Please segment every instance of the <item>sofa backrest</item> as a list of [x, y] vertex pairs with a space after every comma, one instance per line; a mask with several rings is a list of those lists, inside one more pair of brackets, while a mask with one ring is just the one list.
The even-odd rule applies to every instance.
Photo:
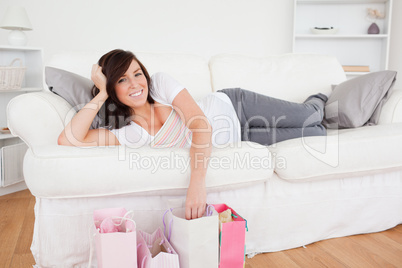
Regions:
[[[302, 55], [287, 55], [262, 58], [255, 58], [237, 55], [220, 55], [211, 58], [209, 64], [201, 57], [192, 55], [165, 53], [135, 53], [151, 73], [162, 71], [169, 73], [184, 85], [188, 89], [195, 99], [199, 99], [217, 89], [232, 87], [240, 87], [276, 97], [292, 101], [303, 101], [307, 96], [318, 92], [329, 93], [332, 84], [336, 84], [345, 80], [344, 72], [336, 59], [328, 56]], [[8, 111], [8, 125], [14, 134], [20, 137], [32, 148], [38, 145], [57, 144], [57, 139], [64, 127], [71, 119], [75, 113], [74, 109], [62, 98], [46, 90], [44, 92], [24, 94], [13, 99], [9, 104]], [[92, 66], [104, 52], [96, 52], [68, 52], [57, 54], [44, 65], [60, 68], [89, 78]]]
[[286, 54], [261, 58], [239, 55], [222, 54], [212, 57], [209, 63], [212, 81], [213, 90], [216, 91], [220, 89], [238, 87], [256, 92], [273, 97], [290, 101], [301, 102], [305, 100], [308, 96], [321, 92], [327, 95], [331, 94], [331, 85], [339, 84], [347, 79], [342, 67], [335, 57], [322, 55], [296, 54]]
[[[169, 74], [186, 87], [194, 99], [198, 100], [212, 92], [209, 69], [207, 60], [200, 56], [188, 54], [170, 53], [158, 53], [136, 52], [131, 50], [144, 65], [147, 69], [150, 75], [157, 72], [165, 72]], [[66, 51], [53, 55], [52, 58], [45, 65], [66, 70], [80, 75], [85, 77], [90, 78], [92, 65], [98, 62], [99, 58], [108, 51]]]

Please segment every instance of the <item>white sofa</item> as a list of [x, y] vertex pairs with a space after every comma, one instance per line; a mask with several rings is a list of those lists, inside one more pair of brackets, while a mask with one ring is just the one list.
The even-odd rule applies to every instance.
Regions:
[[[208, 203], [227, 203], [248, 221], [246, 244], [248, 254], [277, 251], [298, 247], [324, 239], [385, 230], [402, 223], [402, 91], [394, 90], [383, 108], [378, 125], [344, 130], [329, 130], [327, 137], [312, 137], [289, 140], [268, 147], [247, 142], [213, 150], [206, 180]], [[152, 149], [147, 147], [132, 149], [121, 146], [84, 148], [57, 146], [57, 139], [64, 126], [75, 113], [64, 99], [44, 89], [41, 93], [24, 94], [12, 100], [8, 107], [9, 128], [30, 146], [24, 161], [24, 173], [27, 186], [36, 198], [34, 235], [31, 249], [38, 267], [86, 267], [89, 256], [90, 229], [93, 209], [121, 206], [134, 211], [134, 218], [139, 229], [150, 232], [162, 225], [162, 216], [167, 207], [168, 200], [176, 198], [184, 199], [190, 171], [186, 164], [189, 156], [187, 149]], [[240, 87], [283, 99], [302, 102], [309, 95], [320, 92], [330, 94], [332, 84], [338, 84], [346, 79], [343, 70], [335, 58], [328, 56], [290, 54], [263, 58], [255, 58], [238, 55], [216, 55], [208, 61], [195, 55], [144, 53], [135, 53], [151, 73], [162, 71], [169, 73], [184, 85], [196, 99], [223, 88]], [[65, 52], [54, 56], [48, 65], [89, 77], [91, 65], [101, 56], [103, 52]]]

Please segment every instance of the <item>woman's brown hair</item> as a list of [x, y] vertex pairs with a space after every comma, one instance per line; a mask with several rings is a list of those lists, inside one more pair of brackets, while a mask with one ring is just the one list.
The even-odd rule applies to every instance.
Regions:
[[[154, 100], [151, 96], [150, 92], [152, 91], [151, 86], [151, 79], [149, 73], [145, 67], [132, 52], [118, 49], [109, 52], [102, 56], [98, 61], [98, 65], [102, 67], [102, 72], [107, 78], [106, 90], [109, 96], [102, 108], [99, 112], [99, 116], [102, 122], [100, 127], [106, 127], [110, 129], [117, 129], [130, 124], [132, 116], [134, 112], [132, 108], [122, 103], [117, 97], [115, 90], [115, 86], [120, 78], [124, 75], [134, 59], [138, 63], [147, 81], [148, 87], [148, 92], [147, 101], [152, 104]], [[95, 96], [99, 93], [99, 89], [95, 85], [92, 90], [92, 95]]]

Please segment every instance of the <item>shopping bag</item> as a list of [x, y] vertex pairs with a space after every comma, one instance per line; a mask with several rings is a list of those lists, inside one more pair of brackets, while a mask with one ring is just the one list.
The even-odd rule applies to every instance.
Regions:
[[218, 213], [227, 212], [229, 213], [229, 217], [231, 217], [230, 222], [220, 222], [220, 251], [219, 268], [241, 268], [245, 266], [245, 237], [247, 226], [246, 220], [236, 213], [233, 209], [229, 207], [225, 204], [217, 204], [213, 205], [215, 209]]
[[200, 218], [189, 220], [185, 220], [185, 208], [172, 208], [167, 210], [163, 216], [164, 230], [165, 235], [178, 254], [180, 266], [182, 268], [218, 268], [219, 240], [219, 225], [218, 214], [212, 206], [208, 206], [206, 214]]
[[109, 208], [107, 209], [95, 210], [93, 215], [95, 227], [96, 228], [94, 237], [98, 266], [100, 268], [115, 268], [122, 267], [120, 268], [137, 267], [137, 244], [136, 239], [137, 239], [135, 222], [132, 219], [131, 212], [127, 212], [124, 208]]
[[151, 234], [149, 234], [143, 231], [137, 231], [137, 263], [139, 268], [179, 268], [179, 259], [178, 255], [165, 236], [162, 230], [159, 227], [156, 231]]

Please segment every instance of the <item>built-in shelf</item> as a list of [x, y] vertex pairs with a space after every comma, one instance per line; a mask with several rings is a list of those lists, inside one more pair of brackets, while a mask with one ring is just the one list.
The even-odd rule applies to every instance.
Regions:
[[1, 45], [0, 48], [2, 50], [17, 51], [21, 52], [30, 51], [41, 51], [42, 49], [36, 47], [24, 46], [17, 46], [5, 45]]
[[21, 94], [40, 91], [43, 90], [43, 53], [41, 48], [30, 47], [26, 47], [10, 46], [5, 45], [0, 47], [0, 66], [8, 66], [13, 60], [17, 58], [21, 59], [22, 65], [26, 68], [24, 77], [21, 89], [15, 90], [0, 90], [0, 128], [7, 127], [7, 123], [6, 108], [9, 101], [13, 98]]
[[387, 0], [298, 0], [299, 3], [304, 4], [358, 4], [377, 3], [385, 3], [389, 1]]
[[16, 137], [11, 134], [6, 134], [0, 133], [0, 140], [14, 138]]
[[[29, 94], [32, 92], [43, 91], [43, 56], [42, 49], [31, 47], [0, 46], [0, 66], [9, 66], [14, 59], [19, 58], [22, 62], [22, 66], [26, 67], [24, 78], [21, 89], [15, 90], [0, 90], [0, 129], [7, 127], [7, 119], [6, 108], [10, 100], [15, 97], [22, 94]], [[19, 190], [25, 186], [22, 169], [23, 160], [28, 146], [19, 138], [9, 133], [0, 133], [0, 176], [1, 180], [0, 187], [0, 195], [4, 193], [10, 193], [14, 191]]]
[[388, 38], [388, 35], [384, 35], [380, 34], [376, 35], [368, 35], [370, 34], [362, 35], [335, 35], [337, 34], [329, 35], [331, 34], [326, 35], [322, 34], [323, 35], [313, 34], [297, 34], [296, 33], [295, 38], [318, 39], [383, 39]]
[[24, 87], [24, 88], [13, 90], [0, 90], [0, 94], [3, 93], [9, 93], [26, 92], [36, 92], [44, 90], [42, 89], [44, 88], [34, 87]]
[[[392, 0], [315, 0], [294, 0], [294, 26], [293, 53], [299, 53], [322, 54], [335, 56], [342, 65], [369, 66], [370, 72], [379, 71], [388, 69], [389, 49], [391, 30]], [[367, 8], [376, 9], [385, 14], [385, 18], [375, 20], [380, 29], [380, 34], [368, 34], [368, 28], [372, 22], [367, 17]], [[311, 29], [315, 27], [334, 27], [338, 32], [331, 34], [312, 34]], [[347, 72], [346, 76], [358, 76], [366, 73]]]
[[370, 72], [346, 72], [344, 73], [348, 76], [360, 76], [368, 74]]

